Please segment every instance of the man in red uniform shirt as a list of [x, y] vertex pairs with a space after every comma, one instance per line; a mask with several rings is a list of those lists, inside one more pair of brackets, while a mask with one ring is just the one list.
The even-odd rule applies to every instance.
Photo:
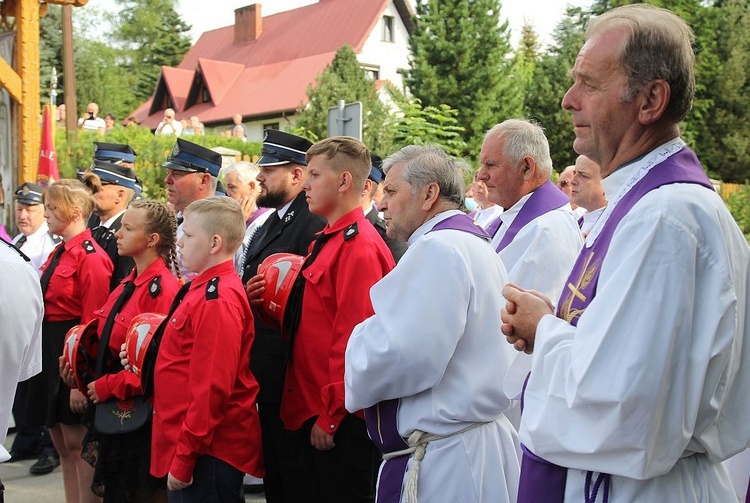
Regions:
[[233, 257], [244, 236], [244, 218], [239, 204], [229, 197], [209, 197], [191, 203], [184, 211], [183, 234], [177, 243], [184, 266], [198, 274], [178, 295], [185, 295], [178, 307], [168, 316], [157, 356], [154, 378], [154, 407], [151, 472], [156, 477], [168, 476], [169, 501], [206, 503], [236, 501], [239, 497], [245, 472], [262, 478], [260, 426], [256, 406], [258, 385], [249, 368], [250, 350], [254, 336], [253, 317], [243, 286], [233, 267]]
[[392, 254], [376, 230], [366, 218], [360, 205], [360, 197], [371, 168], [369, 150], [357, 139], [346, 137], [332, 137], [314, 144], [307, 152], [307, 175], [303, 184], [310, 211], [327, 219], [328, 224], [318, 236], [300, 274], [303, 279], [298, 281], [302, 297], [297, 306], [290, 305], [291, 318], [298, 317], [298, 323], [285, 324], [284, 334], [289, 334], [291, 347], [281, 407], [281, 416], [286, 428], [296, 432], [299, 476], [293, 478], [302, 482], [305, 502], [373, 501], [379, 454], [368, 437], [362, 413], [349, 414], [344, 405], [344, 355], [349, 336], [356, 325], [373, 314], [369, 293], [370, 288], [395, 266]]

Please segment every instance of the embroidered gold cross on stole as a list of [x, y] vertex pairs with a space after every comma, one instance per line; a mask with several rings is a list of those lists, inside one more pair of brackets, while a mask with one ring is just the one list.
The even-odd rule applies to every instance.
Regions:
[[601, 259], [592, 263], [594, 256], [593, 250], [585, 260], [576, 284], [569, 282], [566, 286], [568, 291], [564, 292], [565, 298], [561, 306], [559, 317], [570, 323], [584, 312], [587, 304], [581, 309], [573, 309], [572, 306], [575, 298], [583, 303], [587, 303], [587, 297], [583, 292], [591, 283], [601, 263]]

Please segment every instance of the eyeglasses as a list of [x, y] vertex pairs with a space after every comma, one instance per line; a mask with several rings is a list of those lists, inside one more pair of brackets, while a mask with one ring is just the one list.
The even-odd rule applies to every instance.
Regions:
[[570, 185], [571, 182], [566, 180], [559, 180], [558, 183], [559, 187], [562, 188], [566, 187], [566, 186]]

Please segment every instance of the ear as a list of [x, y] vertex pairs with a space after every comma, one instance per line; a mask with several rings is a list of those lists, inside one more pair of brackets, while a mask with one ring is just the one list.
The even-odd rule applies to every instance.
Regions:
[[149, 248], [153, 248], [158, 246], [161, 240], [161, 236], [157, 233], [152, 233], [147, 235], [147, 245]]
[[531, 156], [527, 156], [522, 159], [519, 169], [522, 177], [525, 182], [527, 182], [535, 179], [536, 175], [536, 164], [534, 158]]
[[369, 194], [372, 189], [373, 184], [374, 182], [369, 178], [368, 177], [365, 181], [364, 187], [360, 195], [363, 197], [366, 195], [370, 195]]
[[297, 165], [295, 165], [292, 169], [291, 171], [292, 175], [292, 180], [295, 184], [303, 182], [305, 174], [305, 170], [301, 167]]
[[211, 177], [210, 173], [203, 173], [201, 177], [201, 185], [210, 186], [211, 182]]
[[218, 254], [223, 248], [223, 239], [219, 234], [215, 234], [211, 236], [210, 245], [210, 249], [209, 253], [212, 255]]
[[349, 191], [353, 186], [353, 177], [350, 171], [343, 171], [340, 176], [340, 184], [338, 190], [341, 193]]
[[648, 84], [640, 96], [641, 103], [639, 110], [638, 118], [641, 124], [646, 125], [651, 124], [657, 121], [662, 117], [671, 97], [671, 89], [666, 81], [659, 79]]
[[118, 188], [117, 193], [117, 202], [121, 201], [126, 198], [125, 189], [121, 188]]
[[433, 182], [429, 184], [420, 191], [420, 194], [422, 198], [422, 209], [427, 212], [429, 212], [437, 202], [440, 196], [440, 190], [438, 184]]

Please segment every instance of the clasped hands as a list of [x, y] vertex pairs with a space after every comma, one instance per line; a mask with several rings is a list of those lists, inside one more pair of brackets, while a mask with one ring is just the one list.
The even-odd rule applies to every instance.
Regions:
[[550, 300], [538, 291], [524, 289], [509, 282], [501, 291], [507, 302], [501, 311], [502, 323], [501, 329], [507, 340], [517, 350], [529, 354], [533, 352], [537, 326], [542, 317], [548, 314], [553, 314], [555, 309]]

